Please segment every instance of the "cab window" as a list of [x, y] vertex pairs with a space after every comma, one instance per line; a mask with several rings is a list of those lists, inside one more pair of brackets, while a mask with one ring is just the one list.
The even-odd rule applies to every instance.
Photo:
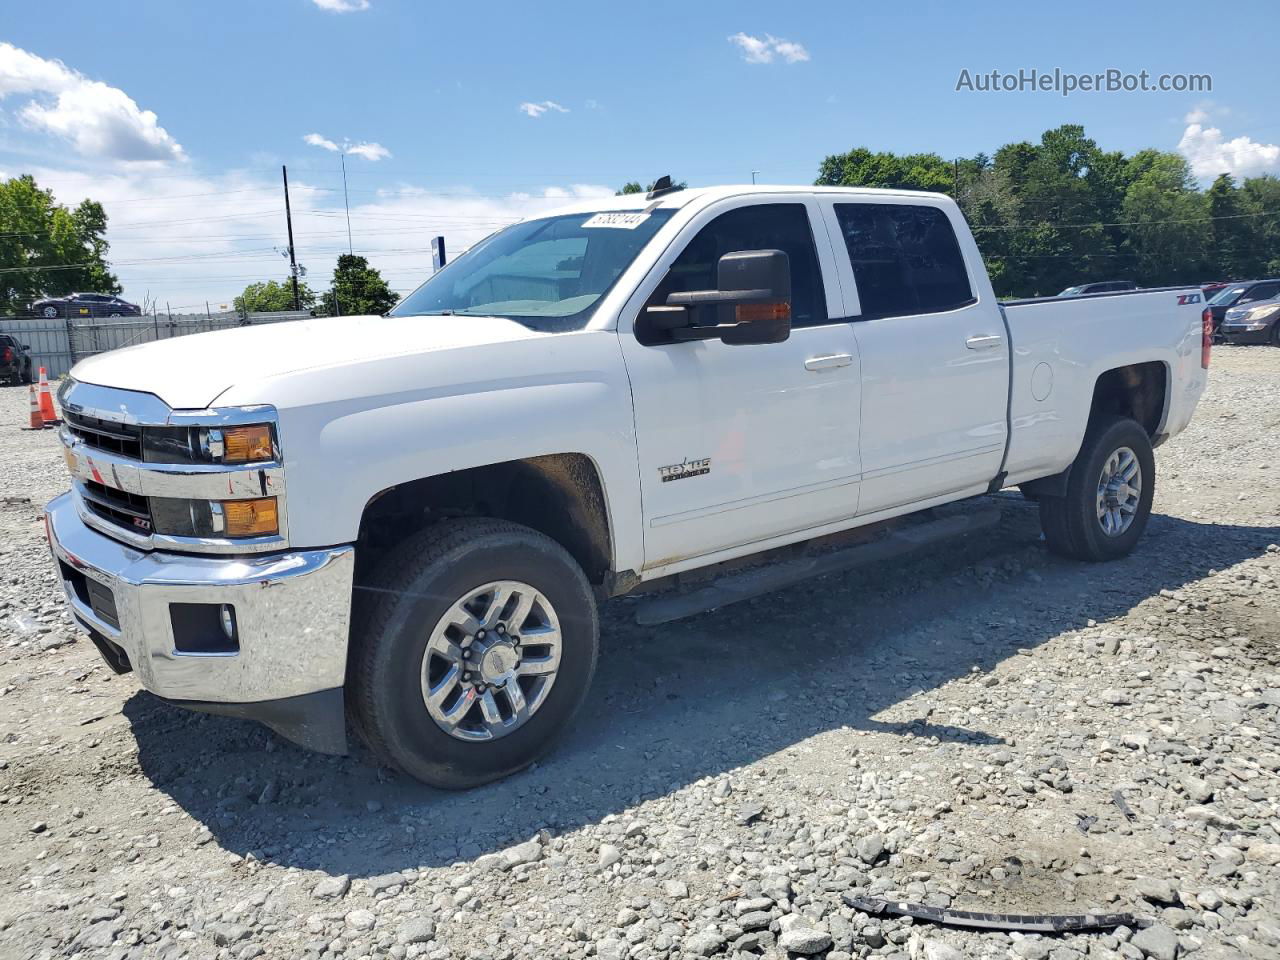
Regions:
[[936, 207], [904, 204], [836, 203], [834, 208], [854, 274], [861, 308], [860, 320], [948, 311], [975, 302], [962, 254], [950, 222], [944, 212]]
[[701, 229], [675, 261], [650, 300], [650, 304], [663, 304], [670, 293], [716, 289], [719, 257], [730, 252], [773, 249], [785, 251], [790, 261], [793, 328], [827, 323], [826, 296], [806, 205], [797, 203], [746, 205], [718, 216]]

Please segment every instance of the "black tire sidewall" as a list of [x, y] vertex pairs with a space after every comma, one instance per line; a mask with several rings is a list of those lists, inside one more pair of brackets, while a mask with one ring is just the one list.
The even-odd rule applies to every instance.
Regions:
[[[372, 661], [372, 689], [378, 691], [377, 701], [370, 705], [387, 757], [411, 776], [442, 787], [467, 786], [496, 779], [529, 765], [546, 751], [581, 706], [594, 674], [598, 632], [596, 607], [585, 577], [563, 550], [539, 534], [532, 533], [483, 536], [436, 559], [411, 580], [403, 596], [386, 600], [393, 605], [381, 636], [364, 640], [380, 645]], [[453, 603], [484, 584], [508, 579], [529, 584], [543, 593], [554, 608], [561, 625], [561, 664], [553, 685], [539, 709], [522, 727], [496, 740], [476, 742], [462, 741], [444, 732], [428, 714], [421, 694], [421, 663], [432, 630]]]
[[[1130, 553], [1143, 534], [1150, 516], [1155, 484], [1154, 454], [1147, 432], [1134, 419], [1112, 418], [1091, 428], [1081, 457], [1073, 471], [1069, 487], [1070, 509], [1076, 514], [1068, 521], [1077, 524], [1077, 532], [1086, 551], [1092, 558], [1102, 560], [1119, 558]], [[1104, 463], [1119, 447], [1128, 447], [1134, 451], [1141, 468], [1142, 486], [1137, 513], [1129, 529], [1119, 536], [1108, 536], [1102, 529], [1096, 514], [1096, 499], [1097, 485]]]

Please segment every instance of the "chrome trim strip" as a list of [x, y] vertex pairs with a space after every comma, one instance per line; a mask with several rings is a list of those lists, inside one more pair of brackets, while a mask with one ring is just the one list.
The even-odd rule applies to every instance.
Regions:
[[137, 495], [209, 500], [257, 499], [266, 496], [283, 497], [283, 468], [278, 461], [231, 465], [205, 464], [164, 464], [141, 461], [87, 445], [63, 425], [58, 434], [73, 478], [96, 482]]
[[218, 408], [199, 410], [175, 410], [154, 394], [81, 382], [67, 376], [58, 390], [58, 405], [73, 413], [124, 424], [147, 426], [224, 426], [277, 421], [276, 408], [267, 404], [230, 408]]

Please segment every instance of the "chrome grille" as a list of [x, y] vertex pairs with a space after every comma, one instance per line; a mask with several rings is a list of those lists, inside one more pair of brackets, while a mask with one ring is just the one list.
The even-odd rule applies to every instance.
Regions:
[[142, 446], [142, 428], [136, 425], [122, 424], [93, 417], [64, 411], [64, 418], [68, 428], [73, 435], [88, 446], [139, 460], [143, 459]]
[[87, 508], [100, 517], [137, 534], [146, 535], [151, 533], [153, 524], [148, 498], [109, 487], [94, 481], [83, 481], [80, 491]]

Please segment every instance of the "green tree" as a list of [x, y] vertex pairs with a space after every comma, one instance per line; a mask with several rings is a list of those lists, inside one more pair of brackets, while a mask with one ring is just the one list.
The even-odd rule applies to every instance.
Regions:
[[898, 156], [892, 153], [871, 151], [860, 147], [846, 153], [829, 156], [822, 161], [816, 184], [822, 186], [856, 186], [950, 192], [954, 186], [954, 165], [931, 153]]
[[50, 191], [40, 189], [32, 176], [24, 175], [0, 182], [0, 315], [24, 311], [32, 301], [45, 296], [60, 296], [77, 291], [119, 293], [122, 287], [109, 269], [106, 259], [108, 246], [105, 236], [108, 218], [99, 202], [84, 199], [75, 209], [58, 204]]
[[386, 314], [401, 298], [390, 289], [378, 270], [369, 266], [368, 260], [362, 256], [348, 254], [338, 256], [331, 287], [325, 298], [325, 307], [335, 315], [347, 315]]
[[[295, 309], [291, 281], [287, 278], [281, 282], [271, 280], [249, 284], [240, 295], [234, 298], [234, 308], [241, 313], [289, 311]], [[308, 310], [315, 306], [317, 299], [316, 293], [304, 282], [299, 282], [299, 301], [302, 309]]]
[[1126, 249], [1132, 253], [1134, 269], [1145, 285], [1160, 285], [1194, 282], [1205, 272], [1206, 236], [1206, 219], [1209, 214], [1209, 201], [1197, 189], [1185, 158], [1175, 153], [1163, 153], [1155, 157], [1144, 172], [1127, 189], [1122, 207], [1126, 233]]

